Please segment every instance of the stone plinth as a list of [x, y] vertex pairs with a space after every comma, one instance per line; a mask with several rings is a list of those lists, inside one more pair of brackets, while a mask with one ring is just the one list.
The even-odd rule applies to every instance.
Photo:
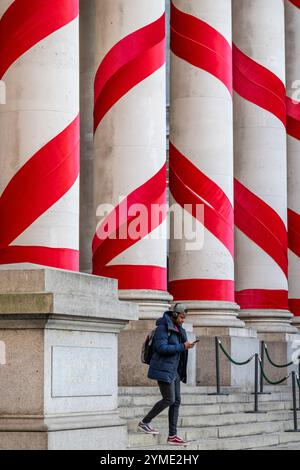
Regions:
[[147, 379], [148, 366], [141, 363], [141, 353], [142, 345], [148, 333], [155, 328], [155, 324], [157, 319], [163, 316], [163, 313], [169, 309], [172, 298], [168, 293], [163, 291], [141, 290], [119, 290], [119, 298], [122, 300], [133, 302], [138, 306], [139, 314], [139, 321], [130, 322], [121, 332], [119, 338], [119, 385], [124, 386], [153, 386], [154, 382]]
[[0, 384], [0, 449], [102, 449], [125, 448], [127, 432], [125, 423], [118, 417], [118, 334], [129, 321], [138, 318], [136, 305], [118, 301], [116, 280], [31, 265], [2, 266], [0, 270], [0, 341], [1, 345]]
[[[283, 365], [291, 362], [293, 354], [296, 350], [300, 350], [300, 335], [296, 334], [280, 333], [257, 333], [260, 340], [265, 342], [267, 346], [270, 358], [276, 365]], [[291, 372], [294, 371], [298, 373], [298, 364], [293, 364], [288, 367], [283, 367], [277, 368], [272, 365], [265, 355], [265, 361], [264, 369], [268, 378], [272, 381], [276, 381], [280, 380], [286, 376]], [[286, 381], [281, 385], [286, 385]], [[268, 383], [265, 380], [264, 383]], [[288, 382], [290, 382], [289, 378]]]
[[[212, 386], [216, 385], [215, 336], [221, 340], [222, 344], [225, 349], [235, 361], [241, 362], [246, 360], [253, 354], [259, 351], [259, 341], [254, 330], [243, 328], [230, 328], [220, 327], [212, 328], [196, 327], [194, 330], [197, 337], [200, 341], [197, 344], [197, 364], [196, 368], [197, 378], [197, 384], [203, 386]], [[222, 386], [229, 386], [240, 387], [244, 389], [249, 389], [253, 387], [254, 383], [254, 359], [247, 365], [239, 366], [232, 364], [220, 349], [220, 377]]]
[[[141, 359], [141, 355], [142, 345], [148, 333], [155, 328], [155, 320], [141, 320], [129, 323], [122, 332], [119, 337], [119, 386], [147, 386], [152, 387], [156, 385], [156, 381], [150, 380], [147, 378], [148, 368], [150, 366], [142, 364]], [[188, 385], [195, 385], [196, 380], [195, 375], [195, 351], [189, 351], [189, 358], [187, 370], [188, 380]], [[191, 324], [185, 324], [184, 327], [186, 330], [189, 341], [194, 341], [195, 337], [193, 332], [193, 328]]]

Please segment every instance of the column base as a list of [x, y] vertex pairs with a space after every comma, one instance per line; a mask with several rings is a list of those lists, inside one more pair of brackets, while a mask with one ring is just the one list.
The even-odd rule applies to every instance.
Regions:
[[298, 332], [300, 332], [300, 316], [294, 316], [293, 319], [292, 324], [296, 329], [297, 327]]
[[239, 312], [239, 307], [235, 302], [203, 301], [183, 301], [177, 300], [177, 302], [185, 305], [188, 310], [188, 319], [193, 323], [194, 327], [205, 327], [212, 328], [210, 327], [233, 328], [244, 328], [245, 326], [244, 322], [238, 318]]
[[240, 317], [246, 324], [248, 328], [256, 329], [258, 333], [283, 333], [294, 334], [298, 333], [297, 328], [292, 325], [293, 315], [287, 310], [259, 310], [253, 309], [245, 310], [244, 309], [240, 311]]
[[173, 298], [169, 293], [164, 291], [144, 290], [119, 290], [119, 296], [120, 300], [133, 302], [138, 304], [139, 308], [139, 319], [148, 320], [155, 320], [161, 317], [165, 311], [167, 311], [169, 308]]
[[[253, 354], [259, 352], [259, 341], [257, 337], [256, 331], [246, 328], [194, 327], [194, 331], [197, 337], [200, 341], [197, 344], [197, 364], [196, 368], [197, 378], [197, 385], [206, 386], [216, 386], [216, 370], [215, 347], [215, 337], [217, 336], [222, 342], [223, 347], [235, 361], [241, 362], [246, 360]], [[221, 386], [226, 386], [239, 387], [246, 390], [252, 389], [254, 385], [254, 359], [248, 365], [238, 366], [231, 363], [220, 349], [220, 380]]]

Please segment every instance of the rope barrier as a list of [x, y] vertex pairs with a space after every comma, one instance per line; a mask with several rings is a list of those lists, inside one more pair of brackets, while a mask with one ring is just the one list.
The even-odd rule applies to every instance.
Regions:
[[261, 370], [261, 372], [265, 380], [271, 385], [278, 385], [282, 383], [288, 379], [290, 375], [291, 374], [289, 374], [282, 379], [278, 381], [271, 381], [266, 375], [263, 368], [262, 362], [260, 356], [259, 358], [259, 362]]
[[277, 368], [283, 368], [288, 367], [292, 365], [293, 365], [293, 361], [286, 364], [282, 364], [280, 365], [273, 362], [271, 358], [269, 353], [267, 345], [266, 344], [264, 345], [265, 349], [266, 355], [268, 359], [272, 366], [276, 367]]
[[255, 355], [256, 354], [252, 354], [250, 358], [245, 361], [241, 362], [238, 362], [231, 358], [231, 356], [229, 354], [224, 348], [220, 340], [218, 340], [219, 345], [221, 349], [225, 355], [230, 361], [231, 362], [236, 365], [240, 366], [245, 365], [251, 362]]

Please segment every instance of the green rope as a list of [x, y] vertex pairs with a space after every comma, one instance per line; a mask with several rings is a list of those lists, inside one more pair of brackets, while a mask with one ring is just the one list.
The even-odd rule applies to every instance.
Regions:
[[280, 365], [273, 362], [269, 354], [268, 349], [266, 343], [265, 345], [265, 349], [266, 355], [269, 361], [274, 367], [279, 368], [283, 368], [288, 367], [292, 365], [293, 365], [293, 361], [286, 364], [284, 364]]
[[245, 365], [249, 363], [250, 363], [255, 355], [254, 353], [248, 360], [247, 360], [243, 362], [238, 362], [232, 359], [228, 353], [224, 348], [220, 340], [218, 340], [219, 345], [225, 355], [229, 360], [231, 362], [236, 365], [243, 366], [241, 365]]
[[290, 374], [282, 379], [278, 381], [273, 381], [269, 380], [267, 376], [265, 374], [262, 364], [261, 358], [259, 358], [259, 362], [261, 370], [262, 375], [267, 382], [271, 385], [278, 385], [282, 383], [288, 379], [290, 375]]

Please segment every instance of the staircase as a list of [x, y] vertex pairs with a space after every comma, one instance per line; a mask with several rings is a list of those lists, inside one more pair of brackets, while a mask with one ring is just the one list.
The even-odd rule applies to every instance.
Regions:
[[[229, 395], [207, 395], [214, 392], [216, 388], [208, 387], [194, 387], [182, 386], [182, 399], [178, 424], [178, 435], [193, 443], [186, 449], [193, 450], [238, 450], [245, 449], [300, 450], [300, 433], [286, 433], [285, 430], [293, 429], [293, 421], [291, 387], [278, 387], [265, 386], [265, 391], [272, 394], [259, 395], [259, 409], [267, 412], [256, 414], [248, 414], [244, 412], [254, 410], [254, 396], [250, 393], [243, 392], [237, 388], [225, 387], [221, 390]], [[119, 387], [119, 406], [120, 416], [127, 421], [128, 429], [128, 449], [141, 450], [166, 450], [179, 448], [166, 444], [168, 429], [167, 411], [165, 411], [153, 421], [153, 425], [160, 430], [160, 434], [156, 436], [150, 435], [137, 431], [137, 425], [139, 421], [161, 397], [158, 388], [152, 387]]]

